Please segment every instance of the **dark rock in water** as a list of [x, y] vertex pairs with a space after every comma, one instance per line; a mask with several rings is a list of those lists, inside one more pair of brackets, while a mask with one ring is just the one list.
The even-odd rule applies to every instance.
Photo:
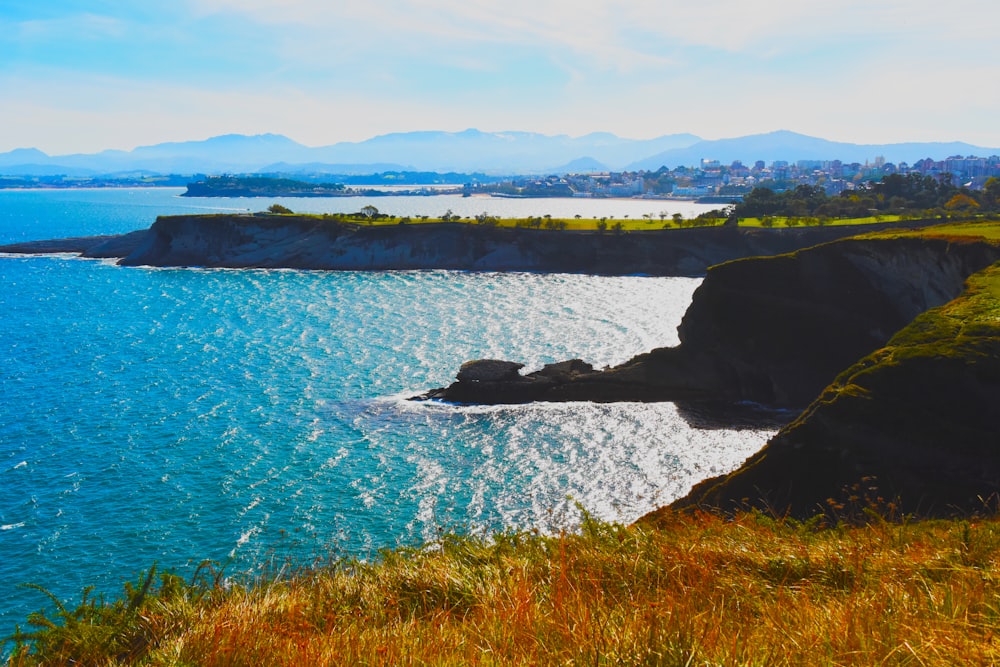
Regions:
[[498, 360], [476, 360], [463, 363], [456, 377], [456, 382], [445, 388], [436, 389], [416, 398], [417, 400], [434, 399], [457, 403], [478, 404], [517, 404], [548, 399], [547, 395], [552, 389], [583, 375], [593, 373], [592, 365], [581, 360], [576, 359], [546, 365], [541, 370], [523, 376], [519, 372], [524, 365], [520, 363]]
[[126, 256], [135, 250], [146, 236], [149, 230], [138, 230], [127, 234], [69, 238], [50, 240], [31, 241], [0, 246], [0, 252], [16, 254], [45, 254], [72, 253], [91, 258], [118, 258]]
[[475, 360], [466, 362], [461, 366], [457, 376], [458, 382], [489, 382], [516, 381], [522, 379], [519, 371], [525, 364], [500, 360], [486, 359], [484, 360]]
[[556, 381], [565, 381], [579, 375], [592, 373], [594, 369], [592, 365], [579, 359], [573, 359], [565, 361], [547, 364], [539, 371], [532, 374], [534, 376], [550, 378]]

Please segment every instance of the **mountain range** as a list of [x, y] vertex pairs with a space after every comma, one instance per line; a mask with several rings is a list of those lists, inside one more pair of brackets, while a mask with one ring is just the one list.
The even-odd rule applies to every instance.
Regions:
[[428, 131], [384, 134], [359, 142], [343, 142], [321, 147], [308, 147], [279, 134], [223, 135], [200, 141], [172, 142], [140, 147], [130, 151], [106, 150], [98, 153], [51, 156], [34, 148], [21, 148], [0, 154], [0, 175], [85, 176], [145, 173], [166, 174], [266, 173], [301, 174], [355, 174], [400, 171], [478, 172], [510, 174], [653, 170], [663, 167], [696, 166], [704, 159], [715, 159], [726, 165], [737, 159], [749, 165], [756, 161], [836, 160], [865, 163], [882, 157], [891, 162], [913, 162], [925, 158], [940, 160], [953, 155], [976, 155], [982, 157], [1000, 154], [1000, 149], [981, 147], [961, 142], [935, 143], [857, 144], [836, 142], [786, 131], [707, 141], [691, 134], [672, 134], [646, 140], [625, 139], [609, 133], [594, 133], [578, 137], [520, 132], [487, 132], [471, 129], [461, 132]]

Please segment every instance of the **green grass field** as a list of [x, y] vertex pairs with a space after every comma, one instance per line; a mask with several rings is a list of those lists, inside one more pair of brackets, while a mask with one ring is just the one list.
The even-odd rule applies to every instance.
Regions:
[[[582, 231], [627, 232], [711, 226], [718, 226], [726, 221], [722, 218], [700, 218], [675, 220], [671, 217], [614, 218], [553, 218], [549, 216], [532, 216], [524, 218], [498, 218], [482, 214], [470, 217], [398, 216], [377, 215], [370, 218], [359, 213], [343, 214], [295, 214], [296, 216], [328, 219], [368, 226], [386, 226], [404, 224], [438, 224], [447, 222], [508, 228], [559, 229]], [[780, 229], [803, 226], [847, 226], [897, 223], [902, 221], [922, 219], [916, 217], [891, 214], [852, 218], [793, 218], [777, 216], [766, 218], [749, 218], [738, 220], [739, 227]], [[979, 225], [979, 221], [968, 221], [968, 216], [962, 215], [960, 225]], [[993, 218], [983, 218], [982, 222], [990, 222]]]

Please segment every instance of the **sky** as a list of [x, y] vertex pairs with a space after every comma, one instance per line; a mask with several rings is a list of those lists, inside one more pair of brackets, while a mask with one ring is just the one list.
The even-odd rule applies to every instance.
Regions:
[[769, 0], [760, 4], [739, 0], [463, 0], [44, 0], [0, 0], [0, 152], [31, 146], [56, 155], [201, 139], [222, 134], [280, 133], [310, 147], [362, 140], [385, 133], [424, 130], [525, 131], [576, 136], [603, 131], [638, 140], [681, 132], [715, 140], [784, 129], [837, 141], [872, 144], [911, 141], [960, 141], [1000, 148], [1000, 3], [995, 0], [839, 0]]

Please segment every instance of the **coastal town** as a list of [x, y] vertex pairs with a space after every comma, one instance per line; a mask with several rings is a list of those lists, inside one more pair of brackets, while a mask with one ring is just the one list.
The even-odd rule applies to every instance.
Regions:
[[665, 166], [655, 171], [621, 172], [601, 172], [512, 178], [503, 180], [469, 183], [464, 186], [464, 193], [520, 197], [626, 197], [695, 199], [720, 202], [737, 201], [759, 186], [778, 191], [790, 190], [800, 185], [821, 186], [828, 196], [857, 188], [862, 183], [880, 181], [884, 176], [917, 174], [945, 180], [948, 184], [979, 191], [991, 177], [1000, 177], [1000, 156], [981, 157], [956, 155], [938, 161], [928, 158], [909, 164], [905, 162], [893, 163], [879, 157], [868, 163], [810, 160], [765, 162], [760, 159], [749, 166], [738, 160], [726, 165], [712, 159], [702, 159], [698, 166], [669, 168]]

